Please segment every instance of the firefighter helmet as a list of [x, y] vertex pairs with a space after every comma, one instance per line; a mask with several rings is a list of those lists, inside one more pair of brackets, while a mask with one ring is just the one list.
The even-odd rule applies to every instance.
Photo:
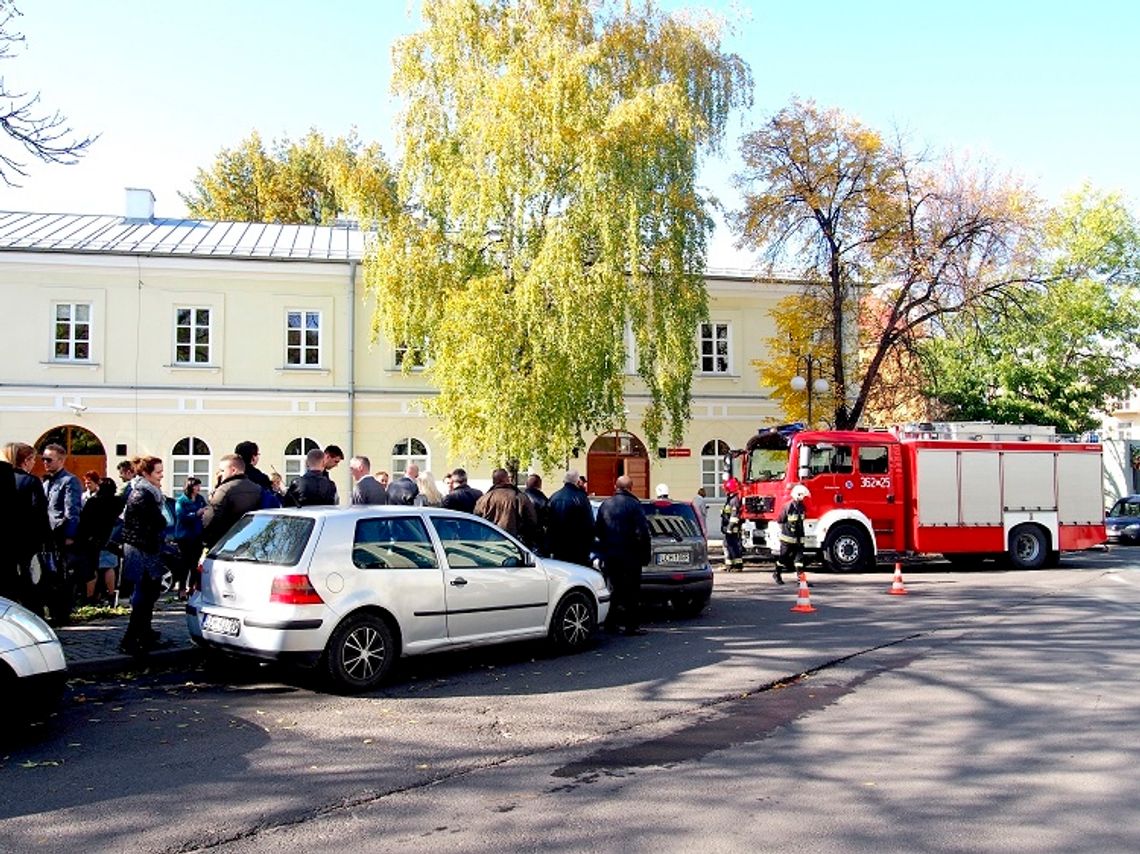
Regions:
[[810, 491], [803, 484], [796, 484], [791, 489], [790, 494], [792, 499], [796, 501], [800, 501], [810, 497]]
[[729, 477], [724, 481], [723, 486], [726, 493], [733, 494], [737, 493], [740, 489], [740, 485], [738, 481], [735, 477]]

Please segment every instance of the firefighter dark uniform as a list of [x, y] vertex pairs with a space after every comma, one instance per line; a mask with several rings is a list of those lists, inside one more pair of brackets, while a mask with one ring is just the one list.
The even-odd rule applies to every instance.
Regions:
[[725, 570], [729, 572], [743, 572], [743, 550], [741, 536], [741, 499], [739, 493], [739, 486], [735, 479], [729, 479], [725, 484], [727, 498], [721, 512], [721, 527], [725, 556]]
[[804, 499], [810, 495], [806, 488], [798, 484], [792, 488], [791, 496], [792, 500], [785, 506], [778, 517], [780, 546], [780, 552], [772, 578], [778, 583], [784, 583], [781, 570], [803, 572], [804, 540], [805, 536], [804, 523], [806, 512]]

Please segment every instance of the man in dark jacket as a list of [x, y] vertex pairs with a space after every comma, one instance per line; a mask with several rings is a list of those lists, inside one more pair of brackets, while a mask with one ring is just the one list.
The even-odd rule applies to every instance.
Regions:
[[244, 470], [245, 464], [241, 456], [235, 453], [223, 456], [221, 460], [222, 481], [211, 493], [203, 517], [202, 544], [211, 549], [243, 514], [260, 508], [262, 489], [245, 476]]
[[245, 467], [245, 477], [263, 489], [271, 489], [271, 482], [269, 476], [257, 468], [256, 465], [260, 458], [259, 447], [255, 442], [247, 440], [238, 443], [233, 452], [242, 457]]
[[535, 509], [537, 521], [535, 537], [535, 548], [539, 553], [544, 555], [548, 554], [547, 532], [548, 526], [548, 510], [549, 500], [542, 490], [542, 478], [536, 474], [532, 474], [527, 477], [525, 488], [523, 492], [531, 501]]
[[353, 456], [349, 462], [349, 469], [353, 482], [351, 505], [383, 505], [388, 503], [388, 498], [386, 490], [370, 473], [370, 461], [368, 456]]
[[492, 484], [489, 490], [477, 500], [474, 510], [475, 515], [486, 519], [519, 539], [528, 546], [533, 547], [538, 525], [537, 515], [534, 507], [529, 498], [512, 483], [510, 475], [504, 468], [494, 469], [492, 476]]
[[336, 485], [326, 473], [324, 465], [325, 453], [319, 449], [312, 449], [306, 456], [306, 472], [289, 485], [283, 502], [286, 507], [327, 506], [334, 506], [338, 503]]
[[79, 478], [64, 468], [68, 452], [62, 446], [52, 443], [43, 448], [42, 458], [46, 472], [44, 480], [52, 545], [57, 562], [55, 574], [44, 587], [53, 623], [59, 625], [68, 622], [77, 591], [76, 584], [81, 571], [77, 544], [82, 488]]
[[388, 499], [390, 504], [405, 505], [413, 505], [419, 493], [419, 489], [416, 480], [420, 474], [417, 464], [409, 464], [402, 476], [394, 478], [389, 484], [387, 488]]
[[468, 474], [463, 468], [457, 468], [452, 471], [451, 480], [452, 488], [443, 498], [441, 507], [473, 514], [475, 506], [479, 498], [483, 495], [482, 491], [468, 485]]
[[579, 483], [580, 476], [576, 470], [568, 470], [564, 478], [564, 485], [550, 497], [547, 508], [547, 545], [550, 557], [589, 567], [594, 539], [594, 519], [589, 497]]
[[647, 521], [639, 499], [631, 493], [632, 480], [623, 474], [615, 483], [615, 494], [600, 505], [595, 525], [599, 556], [603, 571], [609, 580], [613, 591], [613, 603], [607, 625], [611, 630], [616, 629], [619, 623], [624, 624], [626, 636], [646, 634], [639, 624], [641, 568], [651, 560], [651, 537]]

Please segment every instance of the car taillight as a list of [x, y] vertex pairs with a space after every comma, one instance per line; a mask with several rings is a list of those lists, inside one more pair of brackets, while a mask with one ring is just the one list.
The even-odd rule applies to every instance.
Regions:
[[307, 575], [282, 575], [274, 578], [271, 586], [270, 602], [294, 605], [323, 604], [323, 601], [316, 590], [312, 585]]

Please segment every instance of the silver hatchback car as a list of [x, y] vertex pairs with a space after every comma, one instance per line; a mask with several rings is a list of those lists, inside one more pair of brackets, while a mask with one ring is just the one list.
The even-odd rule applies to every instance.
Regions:
[[584, 648], [609, 610], [610, 592], [602, 575], [593, 569], [537, 556], [498, 527], [472, 515], [435, 508], [379, 506], [258, 511], [245, 515], [208, 554], [202, 565], [202, 588], [187, 604], [190, 637], [200, 644], [243, 655], [320, 665], [341, 688], [360, 692], [379, 685], [398, 657], [446, 649], [545, 637], [569, 652]]
[[0, 719], [6, 722], [37, 719], [53, 711], [63, 690], [67, 667], [60, 641], [50, 626], [32, 612], [13, 601], [0, 597], [0, 697], [4, 698], [4, 707], [0, 709]]

